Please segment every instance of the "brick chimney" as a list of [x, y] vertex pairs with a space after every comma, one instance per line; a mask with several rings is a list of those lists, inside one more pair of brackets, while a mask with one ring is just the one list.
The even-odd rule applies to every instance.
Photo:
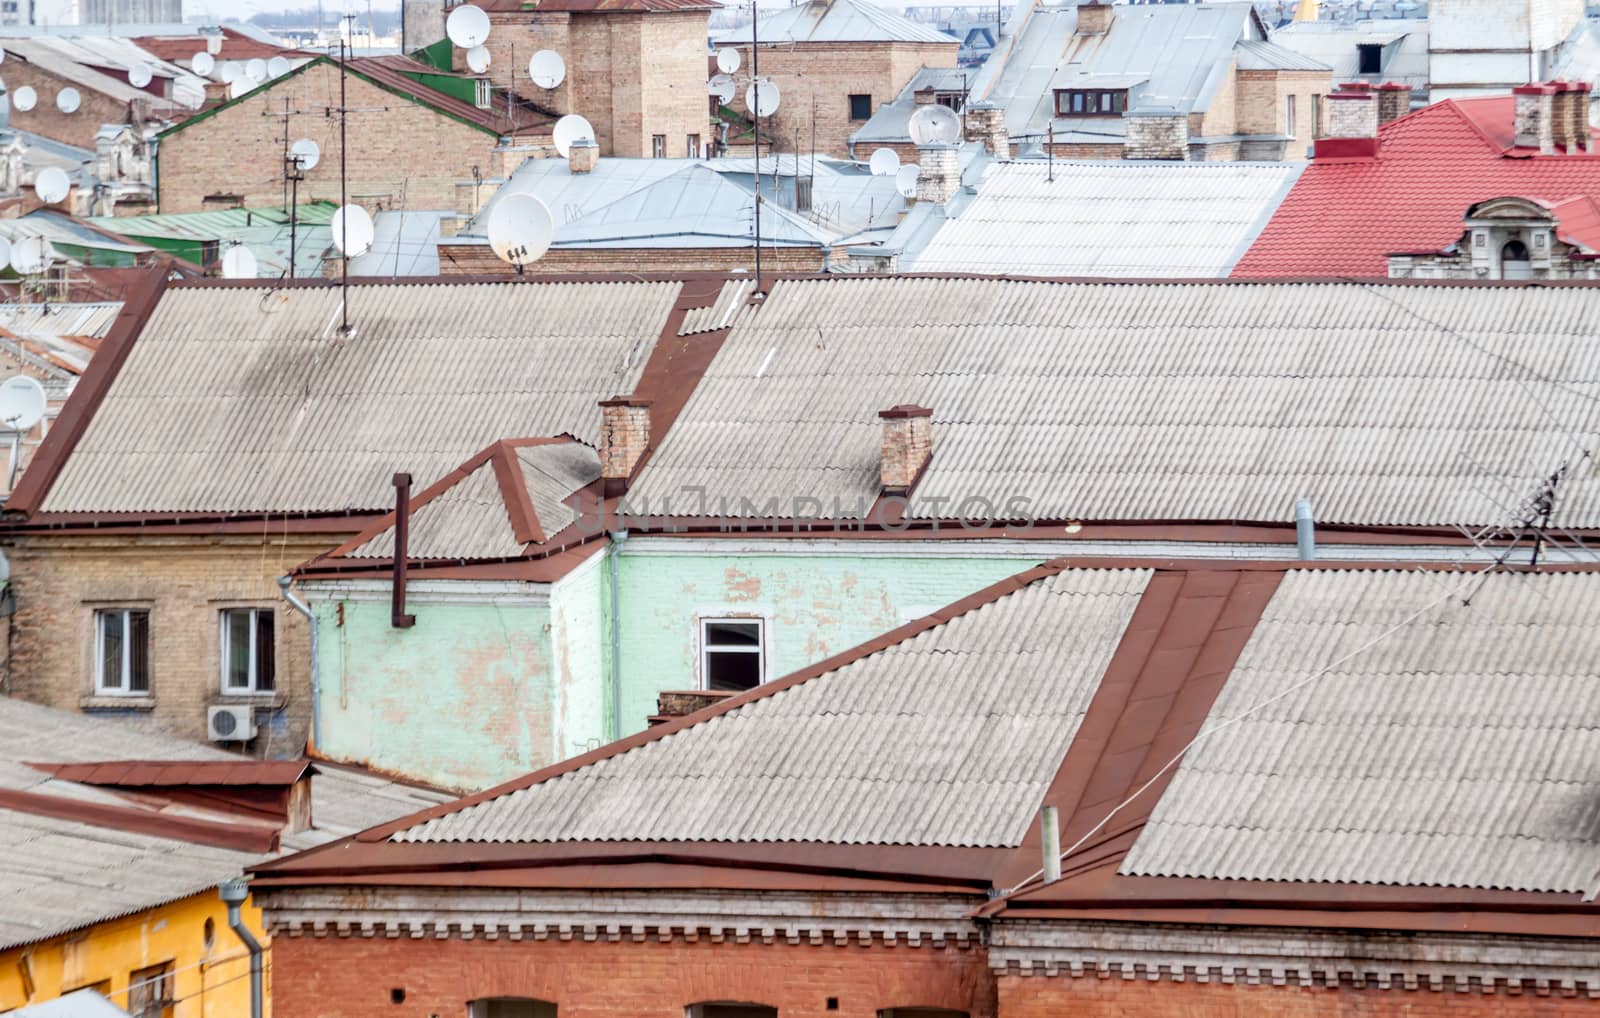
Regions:
[[1410, 113], [1412, 89], [1409, 85], [1398, 83], [1385, 83], [1377, 90], [1378, 116], [1379, 127]]
[[599, 455], [602, 471], [604, 497], [612, 497], [624, 493], [636, 467], [649, 445], [649, 420], [651, 401], [643, 399], [621, 396], [601, 401], [602, 421]]
[[658, 694], [657, 714], [648, 719], [648, 723], [653, 726], [665, 723], [675, 718], [682, 717], [715, 705], [738, 694], [732, 691], [704, 690], [687, 690], [683, 691], [663, 691]]
[[1123, 155], [1125, 159], [1167, 160], [1184, 161], [1188, 159], [1188, 119], [1186, 115], [1169, 107], [1131, 110], [1124, 114], [1125, 129]]
[[1342, 90], [1326, 95], [1323, 103], [1324, 119], [1321, 135], [1316, 142], [1314, 152], [1316, 158], [1359, 158], [1376, 156], [1378, 151], [1377, 129], [1379, 124], [1377, 94], [1369, 90], [1358, 91]]
[[931, 87], [916, 90], [913, 95], [914, 99], [914, 104], [918, 106], [931, 105], [937, 101], [937, 91]]
[[1535, 84], [1516, 87], [1512, 90], [1515, 104], [1514, 125], [1515, 135], [1513, 145], [1519, 148], [1533, 148], [1546, 155], [1554, 153], [1556, 131], [1555, 112], [1557, 86], [1549, 84]]
[[598, 159], [598, 147], [596, 141], [586, 138], [573, 141], [569, 148], [569, 169], [572, 174], [591, 173]]
[[902, 496], [909, 492], [931, 456], [931, 409], [913, 405], [900, 405], [878, 413], [882, 423], [880, 478], [883, 493]]
[[957, 146], [951, 143], [934, 143], [919, 146], [919, 172], [917, 184], [917, 201], [942, 205], [950, 201], [961, 187]]
[[1566, 151], [1570, 154], [1593, 154], [1594, 143], [1589, 120], [1592, 86], [1587, 82], [1573, 81], [1568, 83], [1559, 97], [1565, 101], [1564, 136]]
[[967, 140], [981, 142], [988, 153], [996, 159], [1005, 160], [1010, 158], [1009, 136], [1003, 109], [993, 102], [978, 101], [969, 104], [966, 109]]
[[1080, 3], [1077, 9], [1076, 35], [1099, 35], [1108, 32], [1114, 19], [1113, 7], [1111, 3], [1092, 2], [1088, 3]]

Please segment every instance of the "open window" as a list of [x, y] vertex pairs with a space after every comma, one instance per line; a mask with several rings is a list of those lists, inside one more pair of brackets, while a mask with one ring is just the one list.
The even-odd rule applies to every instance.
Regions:
[[776, 1008], [758, 1004], [737, 1002], [706, 1002], [688, 1006], [686, 1010], [686, 1018], [777, 1018], [778, 1012]]
[[1357, 43], [1358, 74], [1382, 74], [1384, 44], [1379, 43]]
[[704, 689], [716, 691], [741, 691], [753, 688], [765, 681], [765, 619], [749, 617], [728, 617], [724, 618], [701, 618], [700, 623], [702, 684]]
[[557, 1018], [558, 1010], [555, 1004], [534, 998], [505, 997], [479, 999], [469, 1004], [469, 1018]]
[[128, 1011], [132, 1018], [172, 1018], [176, 1004], [173, 981], [174, 973], [174, 962], [168, 962], [130, 972], [128, 994]]

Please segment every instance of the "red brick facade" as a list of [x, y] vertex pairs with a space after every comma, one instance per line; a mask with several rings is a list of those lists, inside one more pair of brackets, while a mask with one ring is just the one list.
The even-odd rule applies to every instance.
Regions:
[[[714, 943], [708, 940], [539, 941], [289, 937], [280, 935], [272, 941], [273, 1009], [277, 1018], [398, 1018], [415, 1015], [461, 1018], [473, 999], [497, 996], [531, 997], [556, 1003], [561, 1018], [681, 1017], [687, 1004], [714, 1001], [749, 1002], [776, 1007], [783, 1018], [874, 1018], [886, 1008], [942, 1008], [988, 1018], [994, 1014], [994, 986], [982, 950], [907, 946]], [[393, 990], [405, 991], [402, 1005], [392, 1003]]]

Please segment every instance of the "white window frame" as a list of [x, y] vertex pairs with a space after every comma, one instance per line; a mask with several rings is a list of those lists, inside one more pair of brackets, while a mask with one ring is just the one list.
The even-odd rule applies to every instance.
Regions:
[[[770, 680], [767, 654], [769, 637], [768, 619], [763, 615], [747, 613], [726, 612], [698, 614], [696, 618], [698, 650], [698, 689], [710, 691], [710, 654], [758, 654], [758, 687]], [[755, 648], [727, 647], [711, 648], [707, 636], [707, 626], [721, 623], [757, 624], [758, 629], [758, 644]]]
[[493, 102], [493, 93], [490, 79], [480, 77], [476, 82], [475, 106], [480, 109], [491, 109]]
[[[149, 673], [149, 626], [150, 608], [143, 606], [107, 607], [94, 609], [94, 690], [96, 695], [137, 697], [146, 698], [153, 695], [153, 688], [138, 690], [131, 689], [131, 653], [132, 641], [128, 635], [131, 631], [129, 620], [131, 614], [138, 613], [146, 616], [146, 668]], [[104, 618], [113, 615], [121, 615], [124, 634], [118, 686], [108, 685], [104, 671], [104, 643], [105, 639]], [[147, 685], [153, 687], [153, 678], [147, 674]]]
[[1291, 93], [1285, 96], [1285, 129], [1284, 133], [1292, 138], [1296, 134], [1295, 119], [1296, 112], [1295, 105], [1295, 95]]
[[[276, 618], [272, 608], [249, 605], [237, 605], [221, 608], [218, 613], [220, 658], [219, 663], [219, 686], [223, 694], [237, 696], [270, 695], [276, 691], [273, 687], [261, 689], [257, 666], [257, 642], [258, 628], [256, 616], [263, 612], [273, 616], [274, 632], [274, 644], [276, 644]], [[249, 655], [249, 684], [243, 687], [236, 687], [228, 685], [230, 653], [229, 615], [235, 612], [251, 612]]]

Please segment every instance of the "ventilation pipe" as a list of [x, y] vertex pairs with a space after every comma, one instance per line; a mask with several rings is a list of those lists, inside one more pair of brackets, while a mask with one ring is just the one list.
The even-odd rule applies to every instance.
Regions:
[[320, 731], [320, 695], [318, 637], [318, 625], [314, 614], [306, 602], [295, 594], [291, 588], [293, 580], [292, 575], [286, 574], [277, 579], [281, 597], [307, 620], [310, 632], [310, 665], [311, 721], [310, 746], [315, 747], [318, 743]]
[[393, 570], [391, 600], [392, 604], [391, 621], [392, 628], [411, 628], [415, 623], [415, 616], [406, 613], [406, 596], [407, 570], [409, 553], [408, 538], [410, 510], [410, 492], [412, 477], [407, 473], [396, 473], [393, 477], [393, 484], [396, 490], [396, 503], [393, 546]]
[[1315, 523], [1311, 501], [1302, 497], [1296, 501], [1294, 509], [1298, 558], [1302, 560], [1311, 560], [1316, 557], [1315, 534]]
[[1058, 812], [1056, 807], [1047, 805], [1042, 807], [1040, 814], [1042, 859], [1042, 874], [1045, 885], [1061, 880], [1061, 861], [1060, 834], [1058, 824]]
[[242, 879], [223, 881], [218, 887], [219, 896], [227, 907], [227, 918], [229, 926], [247, 948], [250, 956], [250, 986], [251, 1018], [263, 1018], [263, 948], [242, 920], [240, 908], [249, 895], [247, 882]]

